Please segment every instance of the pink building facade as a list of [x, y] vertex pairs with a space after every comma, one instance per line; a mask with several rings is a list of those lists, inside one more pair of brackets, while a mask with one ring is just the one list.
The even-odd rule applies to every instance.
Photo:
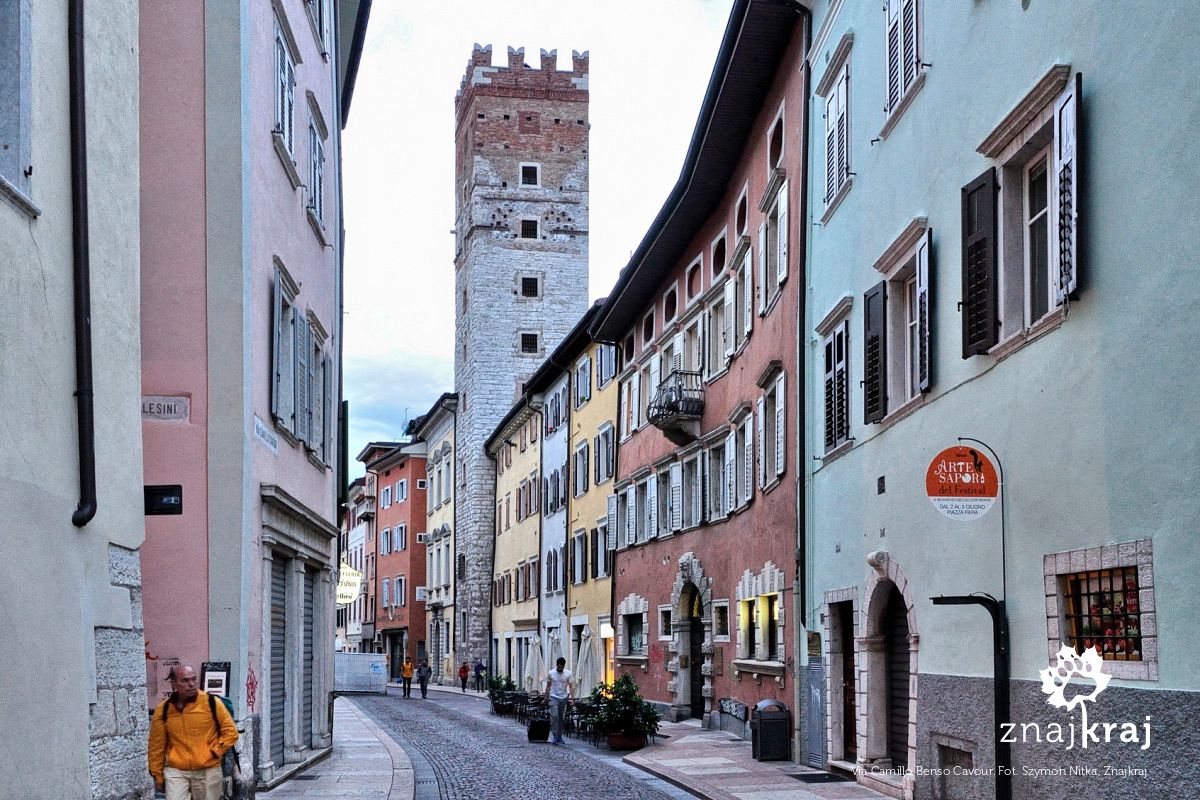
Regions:
[[340, 135], [367, 16], [356, 1], [284, 0], [274, 3], [141, 3], [141, 98], [143, 426], [146, 484], [182, 487], [181, 514], [149, 517], [142, 557], [147, 679], [151, 702], [167, 691], [166, 674], [175, 662], [218, 665], [242, 731], [243, 765], [254, 764], [262, 785], [270, 786], [328, 749], [339, 504], [345, 482], [339, 427], [341, 327]]

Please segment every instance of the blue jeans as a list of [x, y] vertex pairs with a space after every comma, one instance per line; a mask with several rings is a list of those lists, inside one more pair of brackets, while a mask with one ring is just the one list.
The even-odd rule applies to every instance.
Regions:
[[552, 738], [557, 741], [562, 741], [565, 719], [565, 714], [568, 703], [568, 698], [560, 698], [550, 697], [549, 702], [549, 708]]

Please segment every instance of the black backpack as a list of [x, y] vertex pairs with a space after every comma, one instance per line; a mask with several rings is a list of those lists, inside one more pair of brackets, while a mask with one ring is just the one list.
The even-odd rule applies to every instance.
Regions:
[[[208, 703], [215, 727], [220, 731], [220, 724], [216, 709], [216, 702], [218, 697], [225, 706], [231, 718], [234, 718], [232, 702], [223, 696], [208, 694]], [[228, 760], [232, 754], [232, 765], [240, 772], [240, 760], [235, 747], [230, 747], [223, 756], [223, 761]], [[164, 725], [164, 731], [171, 702], [169, 698], [163, 702], [162, 708], [161, 719]]]

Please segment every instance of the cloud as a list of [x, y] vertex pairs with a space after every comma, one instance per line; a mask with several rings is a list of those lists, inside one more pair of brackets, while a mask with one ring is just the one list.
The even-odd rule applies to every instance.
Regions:
[[[451, 390], [453, 383], [453, 366], [451, 360], [432, 356], [396, 356], [348, 357], [345, 366], [345, 389], [350, 409], [348, 444], [351, 459], [370, 441], [396, 441], [401, 439], [406, 421], [426, 412], [443, 392]], [[351, 476], [362, 475], [362, 467], [356, 462], [351, 464]]]

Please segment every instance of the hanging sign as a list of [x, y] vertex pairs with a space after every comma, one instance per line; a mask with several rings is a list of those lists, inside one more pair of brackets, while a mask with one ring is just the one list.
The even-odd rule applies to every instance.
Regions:
[[356, 600], [361, 592], [363, 573], [352, 568], [348, 564], [342, 563], [339, 572], [339, 581], [337, 586], [336, 601], [338, 605], [346, 605]]
[[946, 517], [957, 520], [972, 520], [981, 517], [991, 508], [999, 492], [998, 474], [993, 464], [980, 449], [966, 446], [955, 446], [944, 450], [937, 454], [928, 466], [926, 477], [926, 488], [927, 494], [934, 507]]

